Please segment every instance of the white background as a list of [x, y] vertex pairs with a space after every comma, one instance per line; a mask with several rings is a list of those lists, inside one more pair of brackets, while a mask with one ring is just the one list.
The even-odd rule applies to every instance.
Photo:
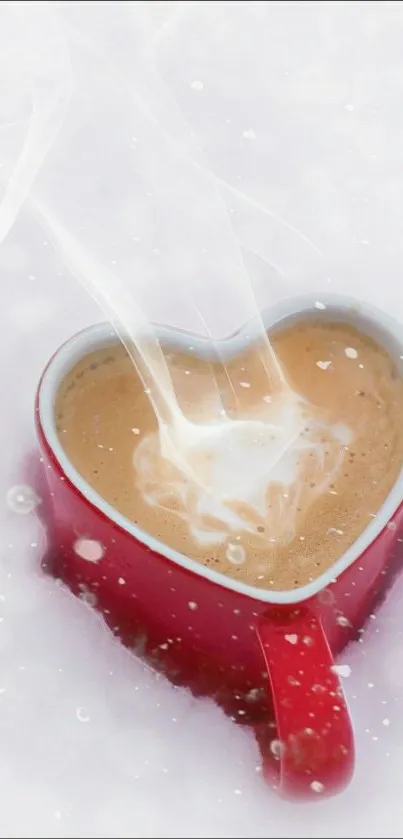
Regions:
[[[401, 780], [403, 773], [403, 578], [397, 581], [387, 602], [368, 624], [359, 644], [351, 645], [341, 659], [352, 666], [345, 685], [357, 737], [357, 768], [353, 784], [339, 799], [295, 806], [281, 801], [265, 788], [258, 771], [259, 758], [252, 734], [234, 726], [210, 701], [193, 699], [186, 691], [174, 689], [118, 645], [93, 611], [40, 572], [46, 539], [36, 514], [18, 515], [5, 502], [10, 487], [30, 480], [30, 455], [34, 451], [33, 402], [37, 379], [50, 354], [70, 333], [104, 316], [77, 281], [27, 203], [0, 249], [2, 365], [1, 435], [0, 640], [0, 836], [77, 836], [364, 837], [401, 836], [403, 827]], [[103, 48], [126, 72], [133, 43], [148, 44], [142, 59], [144, 71], [132, 71], [142, 99], [158, 103], [160, 123], [169, 122], [181, 153], [202, 149], [203, 165], [218, 178], [220, 198], [232, 222], [261, 305], [269, 305], [273, 297], [311, 288], [346, 291], [371, 300], [403, 319], [402, 269], [403, 189], [403, 8], [401, 3], [306, 3], [154, 4], [152, 12], [140, 3], [119, 5], [111, 18], [109, 4], [56, 4], [62, 35], [72, 25]], [[98, 227], [119, 199], [125, 171], [108, 152], [102, 172], [96, 148], [85, 164], [68, 150], [81, 142], [77, 110], [67, 141], [61, 132], [32, 192], [60, 222], [57, 232], [74, 231], [73, 268], [88, 285], [89, 262], [75, 246], [83, 243], [102, 267], [109, 258], [118, 274], [123, 240], [109, 213], [109, 235]], [[159, 318], [195, 326], [191, 310], [175, 304], [181, 285], [172, 294], [168, 284], [174, 262], [187, 243], [173, 226], [170, 232], [175, 247], [159, 269], [155, 264], [159, 248], [152, 230], [154, 249], [125, 250], [124, 279], [131, 275], [131, 258], [136, 266], [134, 290], [146, 309]], [[164, 158], [166, 181], [159, 169], [156, 205], [147, 210], [146, 191], [130, 195], [125, 210], [136, 222], [161, 207], [163, 232], [167, 195], [177, 181]], [[185, 200], [207, 200], [204, 215], [198, 205], [201, 239], [212, 236], [211, 271], [219, 258], [217, 238], [208, 225], [210, 196], [195, 176]], [[210, 295], [211, 328], [223, 331], [240, 320], [242, 306], [217, 306]], [[13, 99], [1, 98], [1, 143], [12, 125], [9, 108], [19, 110]], [[0, 144], [8, 177], [13, 174], [19, 146]], [[93, 201], [96, 176], [110, 191]], [[174, 121], [165, 90], [180, 109], [180, 119]], [[180, 267], [185, 277], [193, 258], [188, 252]], [[113, 93], [104, 90], [106, 122]], [[141, 280], [140, 263], [149, 275], [148, 292]], [[82, 182], [89, 171], [88, 202]], [[193, 136], [182, 132], [183, 114]], [[229, 279], [235, 257], [231, 252], [227, 266]], [[133, 110], [140, 136], [144, 125]], [[144, 152], [143, 165], [156, 162]]]

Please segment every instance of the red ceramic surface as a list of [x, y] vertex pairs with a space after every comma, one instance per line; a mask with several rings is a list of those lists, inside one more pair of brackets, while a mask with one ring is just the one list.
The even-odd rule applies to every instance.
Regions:
[[[194, 692], [212, 695], [238, 721], [253, 725], [260, 745], [265, 777], [284, 795], [295, 798], [320, 798], [342, 790], [351, 779], [354, 763], [354, 743], [350, 719], [334, 658], [357, 633], [384, 593], [393, 574], [400, 566], [399, 537], [403, 524], [402, 487], [400, 478], [379, 514], [352, 548], [327, 573], [306, 587], [289, 592], [269, 592], [242, 585], [181, 556], [156, 541], [117, 514], [77, 475], [58, 443], [52, 416], [53, 401], [60, 379], [84, 353], [111, 340], [110, 326], [100, 325], [81, 333], [62, 347], [50, 362], [39, 385], [36, 409], [37, 430], [49, 487], [47, 523], [49, 532], [51, 571], [80, 595], [91, 592], [98, 608], [120, 639], [159, 668], [175, 683], [188, 685]], [[348, 300], [332, 297], [327, 300], [328, 311], [356, 323], [385, 343], [398, 360], [400, 326], [379, 313]], [[291, 301], [265, 319], [268, 326], [291, 314], [312, 310], [312, 300]], [[102, 544], [103, 557], [94, 563], [81, 557], [75, 548], [82, 537]], [[182, 344], [183, 335], [162, 330], [162, 338], [168, 343]], [[237, 352], [239, 335], [228, 341], [229, 353]]]

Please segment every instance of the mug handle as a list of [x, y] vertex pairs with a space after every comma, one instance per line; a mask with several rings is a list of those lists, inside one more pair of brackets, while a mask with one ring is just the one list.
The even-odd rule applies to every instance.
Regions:
[[266, 725], [256, 731], [263, 758], [264, 775], [282, 795], [289, 798], [312, 799], [332, 795], [342, 790], [350, 782], [354, 766], [354, 740], [350, 717], [332, 655], [320, 618], [305, 606], [294, 610], [290, 617], [279, 611], [277, 617], [272, 613], [258, 624], [257, 633], [266, 663], [273, 701], [277, 732]]

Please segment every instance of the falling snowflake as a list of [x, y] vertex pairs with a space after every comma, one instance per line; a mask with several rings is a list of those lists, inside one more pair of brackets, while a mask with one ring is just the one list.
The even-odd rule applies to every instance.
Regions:
[[73, 549], [76, 554], [87, 561], [95, 563], [101, 560], [104, 554], [104, 549], [102, 545], [99, 541], [86, 538], [79, 538], [74, 542]]
[[244, 563], [246, 559], [246, 554], [245, 550], [241, 545], [237, 545], [229, 543], [227, 547], [226, 553], [226, 557], [228, 561], [235, 565], [240, 565]]
[[76, 716], [79, 721], [85, 723], [83, 722], [87, 722], [91, 719], [83, 706], [81, 706], [76, 709]]
[[283, 750], [283, 745], [280, 739], [275, 739], [271, 741], [270, 746], [270, 750], [273, 756], [276, 760], [280, 760]]
[[321, 793], [324, 789], [324, 784], [319, 781], [315, 780], [311, 782], [310, 786], [313, 792], [317, 793]]
[[298, 641], [298, 635], [296, 634], [286, 634], [284, 637], [287, 642], [293, 645], [296, 645]]
[[333, 665], [330, 669], [337, 675], [343, 678], [346, 678], [350, 676], [351, 672], [351, 667], [348, 665]]
[[32, 487], [23, 484], [21, 485], [15, 485], [8, 490], [6, 497], [6, 501], [9, 508], [15, 513], [22, 515], [27, 515], [34, 511], [40, 502], [40, 499]]

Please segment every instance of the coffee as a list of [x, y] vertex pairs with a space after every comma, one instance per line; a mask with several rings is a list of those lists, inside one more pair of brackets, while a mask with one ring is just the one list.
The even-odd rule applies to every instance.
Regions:
[[[265, 589], [292, 589], [307, 583], [329, 568], [357, 538], [374, 517], [397, 479], [403, 460], [403, 382], [390, 356], [373, 340], [348, 324], [305, 319], [275, 331], [271, 341], [292, 388], [307, 402], [307, 427], [301, 429], [297, 460], [299, 470], [297, 483], [285, 478], [288, 466], [266, 490], [264, 510], [229, 503], [228, 508], [235, 517], [226, 534], [212, 507], [199, 513], [196, 488], [181, 479], [159, 452], [156, 418], [147, 392], [122, 345], [117, 343], [88, 354], [72, 369], [61, 384], [54, 409], [59, 439], [71, 462], [90, 485], [118, 511], [161, 542], [228, 576]], [[220, 392], [228, 416], [255, 416], [257, 409], [270, 402], [260, 352], [252, 347], [230, 362], [225, 370], [221, 364], [197, 359], [192, 348], [166, 353], [181, 408], [194, 423], [210, 420], [216, 410], [216, 394]], [[247, 521], [247, 526], [236, 529], [234, 521]]]

